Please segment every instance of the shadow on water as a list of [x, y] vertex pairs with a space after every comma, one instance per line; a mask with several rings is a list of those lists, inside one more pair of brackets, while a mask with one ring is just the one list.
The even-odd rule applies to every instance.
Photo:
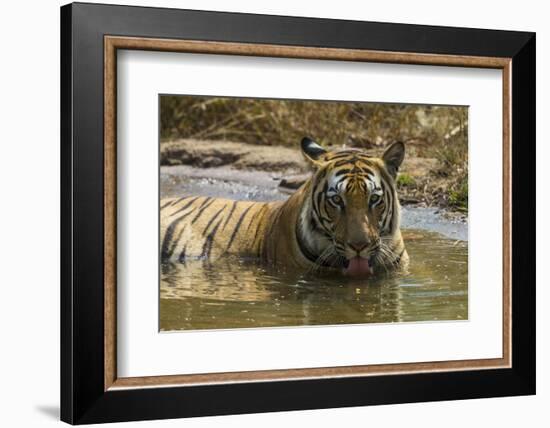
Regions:
[[323, 325], [445, 320], [465, 320], [468, 316], [468, 262], [468, 242], [448, 239], [436, 233], [417, 230], [406, 230], [404, 236], [411, 261], [408, 273], [383, 275], [366, 280], [346, 278], [338, 274], [328, 275], [306, 275], [276, 270], [248, 260], [222, 259], [212, 262], [196, 261], [162, 265], [160, 289], [160, 327], [161, 331], [314, 325]]

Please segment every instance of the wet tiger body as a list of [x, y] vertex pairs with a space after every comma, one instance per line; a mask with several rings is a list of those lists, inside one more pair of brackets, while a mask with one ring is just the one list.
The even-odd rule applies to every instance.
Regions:
[[408, 258], [400, 231], [400, 209], [394, 183], [395, 175], [403, 157], [403, 144], [388, 150], [382, 159], [371, 157], [359, 150], [328, 152], [307, 138], [302, 141], [302, 151], [316, 169], [311, 178], [285, 201], [269, 202], [254, 202], [192, 196], [161, 200], [161, 260], [185, 262], [190, 259], [212, 260], [227, 255], [257, 259], [276, 265], [308, 271], [339, 270], [345, 273], [364, 275], [406, 267]]
[[161, 249], [161, 258], [180, 261], [191, 258], [216, 258], [223, 255], [236, 255], [244, 257], [260, 258], [264, 246], [267, 226], [276, 212], [280, 209], [282, 202], [256, 202], [229, 200], [221, 198], [201, 197], [185, 197], [183, 198], [163, 199], [161, 207], [161, 232], [164, 237]]

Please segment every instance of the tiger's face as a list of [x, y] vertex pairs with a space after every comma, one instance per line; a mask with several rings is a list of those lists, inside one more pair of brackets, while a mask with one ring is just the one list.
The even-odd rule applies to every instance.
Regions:
[[328, 152], [308, 138], [304, 138], [302, 145], [303, 154], [317, 169], [312, 179], [311, 198], [308, 202], [308, 209], [302, 213], [302, 228], [306, 228], [310, 232], [307, 244], [315, 253], [320, 255], [320, 262], [343, 268], [344, 273], [352, 275], [367, 275], [372, 274], [376, 265], [383, 265], [391, 252], [390, 243], [392, 235], [399, 229], [399, 207], [395, 187], [395, 177], [404, 157], [404, 144], [399, 142], [389, 147], [381, 158], [372, 157], [357, 149]]

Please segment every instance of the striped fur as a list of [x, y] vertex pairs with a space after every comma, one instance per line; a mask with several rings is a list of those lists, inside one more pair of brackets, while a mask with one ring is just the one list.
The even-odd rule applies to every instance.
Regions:
[[315, 169], [310, 179], [285, 201], [269, 202], [254, 202], [191, 196], [161, 200], [161, 261], [184, 261], [190, 259], [213, 260], [221, 256], [232, 255], [247, 258], [256, 258], [273, 264], [310, 271], [342, 269], [352, 257], [368, 258], [375, 272], [392, 270], [406, 266], [408, 257], [400, 232], [400, 208], [394, 181], [405, 150], [401, 142], [392, 145], [381, 158], [372, 157], [357, 149], [327, 152], [309, 139], [303, 139], [302, 150]]

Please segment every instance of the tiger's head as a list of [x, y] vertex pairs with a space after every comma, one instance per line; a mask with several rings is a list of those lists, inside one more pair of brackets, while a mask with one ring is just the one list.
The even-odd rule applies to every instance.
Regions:
[[382, 271], [398, 265], [405, 251], [400, 232], [400, 207], [395, 187], [395, 179], [399, 168], [404, 158], [405, 148], [402, 142], [393, 143], [385, 152], [381, 158], [371, 156], [359, 149], [348, 149], [329, 152], [309, 138], [303, 138], [301, 145], [303, 154], [315, 169], [307, 195], [302, 205], [298, 227], [303, 250], [316, 265], [342, 269], [345, 274], [354, 275], [369, 275], [378, 270]]

